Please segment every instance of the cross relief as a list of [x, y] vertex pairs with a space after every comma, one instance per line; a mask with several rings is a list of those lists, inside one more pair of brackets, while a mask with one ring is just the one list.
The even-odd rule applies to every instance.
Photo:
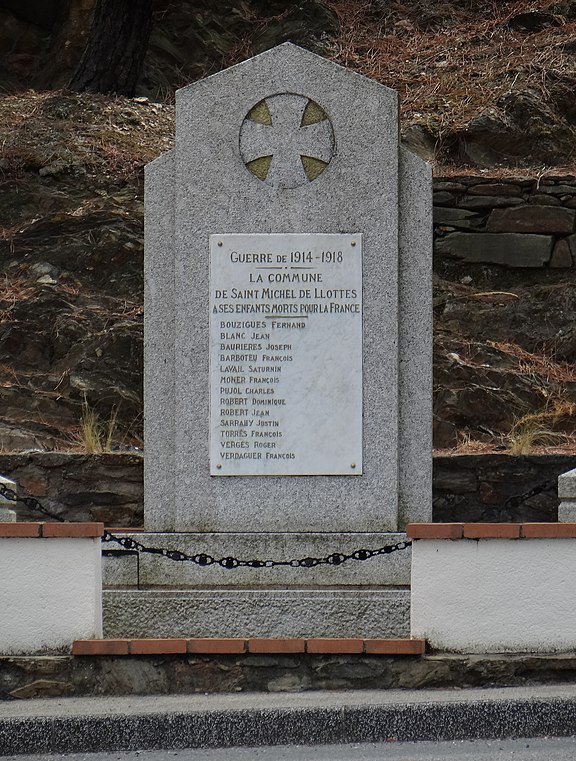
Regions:
[[318, 104], [304, 96], [292, 94], [280, 94], [266, 98], [254, 106], [245, 118], [240, 131], [240, 150], [242, 158], [248, 169], [261, 180], [277, 188], [294, 188], [312, 181], [322, 173], [334, 155], [335, 143], [332, 126], [326, 114]]

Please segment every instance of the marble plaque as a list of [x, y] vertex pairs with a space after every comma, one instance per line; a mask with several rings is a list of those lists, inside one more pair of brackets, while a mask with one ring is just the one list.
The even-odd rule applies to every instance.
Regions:
[[226, 234], [210, 236], [210, 474], [216, 476], [362, 475], [362, 236], [358, 234]]

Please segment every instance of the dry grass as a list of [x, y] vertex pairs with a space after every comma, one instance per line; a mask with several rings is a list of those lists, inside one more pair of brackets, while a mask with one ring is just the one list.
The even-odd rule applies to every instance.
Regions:
[[522, 375], [528, 376], [541, 381], [547, 385], [554, 383], [563, 384], [576, 383], [576, 367], [573, 363], [556, 361], [546, 354], [535, 354], [525, 351], [515, 344], [501, 342], [487, 341], [487, 345], [504, 354], [515, 366], [515, 371]]
[[506, 437], [507, 446], [512, 454], [528, 454], [538, 448], [574, 447], [576, 443], [576, 402], [566, 398], [566, 390], [570, 384], [576, 384], [576, 367], [573, 363], [556, 361], [546, 353], [534, 354], [526, 351], [514, 344], [488, 341], [488, 345], [505, 355], [508, 360], [512, 362], [514, 372], [529, 379], [534, 388], [539, 388], [546, 401], [544, 409], [525, 413], [515, 421]]
[[136, 431], [141, 415], [129, 424], [121, 423], [118, 416], [118, 408], [113, 408], [107, 419], [102, 419], [98, 412], [84, 400], [82, 406], [82, 416], [79, 424], [62, 433], [64, 437], [62, 444], [57, 447], [58, 451], [76, 452], [86, 454], [107, 454], [115, 452], [136, 451], [143, 451], [143, 439]]
[[[464, 128], [473, 118], [494, 108], [499, 98], [510, 91], [532, 90], [542, 93], [546, 101], [558, 82], [572, 90], [576, 81], [575, 55], [569, 46], [576, 38], [576, 21], [568, 20], [566, 7], [553, 0], [466, 3], [462, 0], [391, 2], [372, 0], [323, 0], [339, 19], [340, 32], [326, 44], [333, 60], [400, 92], [402, 124], [422, 124], [442, 142], [444, 133]], [[67, 173], [79, 167], [95, 177], [134, 175], [142, 165], [173, 146], [174, 110], [170, 105], [136, 103], [128, 99], [52, 92], [8, 96], [0, 99], [0, 171], [24, 172], [60, 162]], [[237, 10], [251, 30], [236, 40], [220, 61], [222, 69], [252, 55], [252, 41], [272, 23], [282, 19], [256, 14], [251, 7], [241, 2]], [[510, 28], [509, 20], [526, 11], [549, 12], [555, 23], [533, 32]], [[492, 172], [496, 177], [522, 174], [522, 170], [500, 168]], [[449, 165], [437, 168], [444, 175], [461, 173], [462, 167]], [[573, 171], [570, 156], [565, 167], [555, 167], [554, 173]]]
[[[576, 34], [576, 22], [566, 23], [557, 15], [559, 26], [548, 26], [538, 32], [528, 33], [511, 29], [507, 24], [511, 18], [525, 11], [549, 11], [559, 4], [555, 1], [485, 3], [486, 9], [482, 14], [476, 4], [474, 10], [462, 10], [437, 3], [389, 3], [389, 10], [380, 13], [380, 26], [375, 26], [374, 4], [368, 0], [333, 0], [326, 3], [339, 17], [342, 32], [336, 40], [336, 60], [401, 92], [402, 114], [409, 119], [426, 116], [463, 126], [478, 112], [514, 86], [518, 89], [533, 88], [547, 93], [547, 79], [563, 74], [574, 75], [573, 56], [569, 53], [563, 54], [558, 46], [573, 41]], [[423, 19], [427, 29], [418, 28]]]
[[174, 107], [151, 103], [138, 103], [125, 98], [113, 98], [97, 95], [52, 91], [48, 92], [27, 92], [0, 98], [0, 181], [3, 173], [18, 174], [53, 166], [58, 174], [84, 174], [107, 181], [112, 177], [123, 180], [131, 178], [146, 164], [173, 146], [174, 118]]
[[458, 432], [458, 442], [454, 448], [436, 450], [438, 454], [442, 453], [478, 455], [492, 453], [496, 451], [513, 455], [541, 454], [545, 452], [572, 453], [576, 450], [576, 403], [557, 398], [549, 401], [546, 408], [538, 412], [524, 414], [515, 421], [507, 435], [502, 435], [497, 441], [493, 438], [488, 441], [478, 440], [470, 430], [462, 430]]
[[76, 448], [88, 454], [99, 454], [112, 452], [114, 444], [118, 438], [117, 421], [118, 416], [117, 409], [113, 408], [108, 420], [102, 421], [96, 410], [89, 405], [85, 394], [82, 401], [82, 415], [77, 435], [75, 439]]
[[12, 311], [23, 301], [32, 299], [38, 288], [36, 286], [18, 275], [9, 275], [4, 272], [0, 274], [0, 327], [4, 324], [9, 324], [12, 318]]
[[458, 442], [455, 448], [448, 450], [451, 452], [458, 454], [486, 454], [494, 451], [495, 445], [493, 441], [488, 442], [475, 439], [470, 431], [465, 430], [461, 431], [458, 431]]
[[[464, 128], [475, 116], [490, 110], [501, 96], [510, 91], [531, 89], [548, 96], [550, 84], [564, 78], [574, 83], [575, 70], [573, 53], [561, 47], [576, 39], [576, 23], [554, 12], [561, 4], [553, 1], [529, 2], [518, 0], [499, 3], [397, 2], [377, 4], [368, 0], [326, 0], [326, 4], [337, 14], [340, 22], [340, 33], [334, 44], [334, 60], [400, 92], [402, 121], [426, 125], [442, 137], [443, 130]], [[539, 11], [553, 14], [555, 25], [547, 25], [539, 31], [516, 30], [507, 25], [511, 18], [528, 11]]]
[[573, 442], [576, 431], [576, 403], [557, 399], [549, 404], [546, 409], [540, 412], [525, 415], [514, 423], [507, 438], [511, 454], [522, 455], [532, 452], [535, 447], [552, 447]]

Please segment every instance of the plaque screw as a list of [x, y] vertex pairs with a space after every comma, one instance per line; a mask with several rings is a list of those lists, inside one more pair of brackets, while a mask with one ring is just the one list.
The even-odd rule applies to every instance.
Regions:
[[356, 464], [354, 462], [352, 465], [351, 463], [351, 468], [354, 469], [356, 468]]
[[217, 469], [221, 469], [222, 467], [222, 465], [221, 464], [217, 464]]
[[217, 245], [220, 247], [223, 246], [223, 242], [221, 241], [219, 241]]
[[356, 241], [352, 241], [351, 244], [352, 247], [355, 247], [356, 245]]

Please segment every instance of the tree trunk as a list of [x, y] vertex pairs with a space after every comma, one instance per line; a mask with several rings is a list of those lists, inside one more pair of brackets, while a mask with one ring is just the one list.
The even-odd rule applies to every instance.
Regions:
[[148, 44], [151, 29], [152, 15], [152, 0], [98, 0], [86, 46], [80, 62], [69, 85], [71, 90], [107, 93], [118, 93], [129, 97], [133, 96]]

